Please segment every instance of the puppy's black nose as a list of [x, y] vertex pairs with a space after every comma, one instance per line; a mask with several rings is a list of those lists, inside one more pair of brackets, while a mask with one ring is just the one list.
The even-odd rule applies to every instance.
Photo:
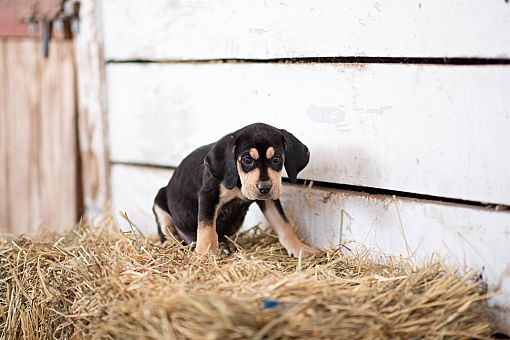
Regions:
[[269, 193], [272, 187], [272, 184], [270, 183], [258, 183], [256, 186], [260, 193], [265, 194]]

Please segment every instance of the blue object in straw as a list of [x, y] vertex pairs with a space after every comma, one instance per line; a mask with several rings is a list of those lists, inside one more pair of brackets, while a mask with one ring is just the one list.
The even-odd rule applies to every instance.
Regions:
[[282, 303], [278, 301], [270, 299], [264, 299], [262, 302], [262, 307], [265, 309], [272, 309], [277, 307], [281, 305]]

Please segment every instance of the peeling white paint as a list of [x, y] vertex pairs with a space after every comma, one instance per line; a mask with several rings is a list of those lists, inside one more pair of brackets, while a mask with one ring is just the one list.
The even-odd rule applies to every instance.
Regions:
[[173, 1], [161, 0], [152, 0], [150, 6], [136, 0], [101, 0], [103, 8], [106, 58], [117, 60], [136, 59], [167, 60], [171, 59], [184, 60], [223, 58], [282, 58], [352, 56], [395, 57], [462, 57], [507, 58], [510, 54], [510, 9], [504, 0], [493, 1], [459, 0], [442, 1], [398, 0], [391, 1], [325, 0], [316, 3], [304, 0], [263, 1], [246, 3], [242, 1], [230, 0], [215, 2], [204, 0]]

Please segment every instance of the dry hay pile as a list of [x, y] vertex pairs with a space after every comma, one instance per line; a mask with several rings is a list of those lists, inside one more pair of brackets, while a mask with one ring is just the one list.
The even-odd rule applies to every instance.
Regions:
[[246, 235], [240, 235], [237, 242], [243, 249], [233, 254], [206, 261], [199, 259], [186, 247], [176, 244], [161, 246], [153, 240], [147, 240], [136, 233], [123, 234], [110, 228], [91, 229], [82, 225], [62, 237], [47, 237], [43, 239], [20, 238], [0, 241], [0, 339], [35, 338], [132, 338], [141, 339], [164, 338], [219, 339], [328, 338], [488, 338], [493, 328], [484, 314], [485, 294], [480, 284], [473, 280], [474, 274], [461, 276], [442, 268], [437, 264], [418, 269], [390, 258], [384, 266], [369, 261], [362, 255], [343, 254], [337, 250], [325, 251], [314, 257], [300, 261], [288, 257], [273, 236], [257, 229]]

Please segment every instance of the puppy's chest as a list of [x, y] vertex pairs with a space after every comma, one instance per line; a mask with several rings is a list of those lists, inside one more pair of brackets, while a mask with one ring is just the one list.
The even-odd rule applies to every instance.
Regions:
[[220, 234], [231, 235], [235, 233], [241, 226], [249, 207], [254, 201], [238, 198], [239, 196], [231, 195], [233, 196], [229, 196], [230, 200], [222, 204], [219, 208], [217, 214], [216, 225], [217, 229]]
[[234, 200], [238, 201], [241, 201], [237, 203], [241, 204], [242, 202], [247, 203], [251, 203], [250, 201], [246, 199], [246, 197], [242, 194], [240, 189], [236, 187], [236, 188], [230, 190], [226, 189], [223, 185], [221, 185], [220, 190], [220, 196], [219, 205], [222, 206], [229, 202]]

